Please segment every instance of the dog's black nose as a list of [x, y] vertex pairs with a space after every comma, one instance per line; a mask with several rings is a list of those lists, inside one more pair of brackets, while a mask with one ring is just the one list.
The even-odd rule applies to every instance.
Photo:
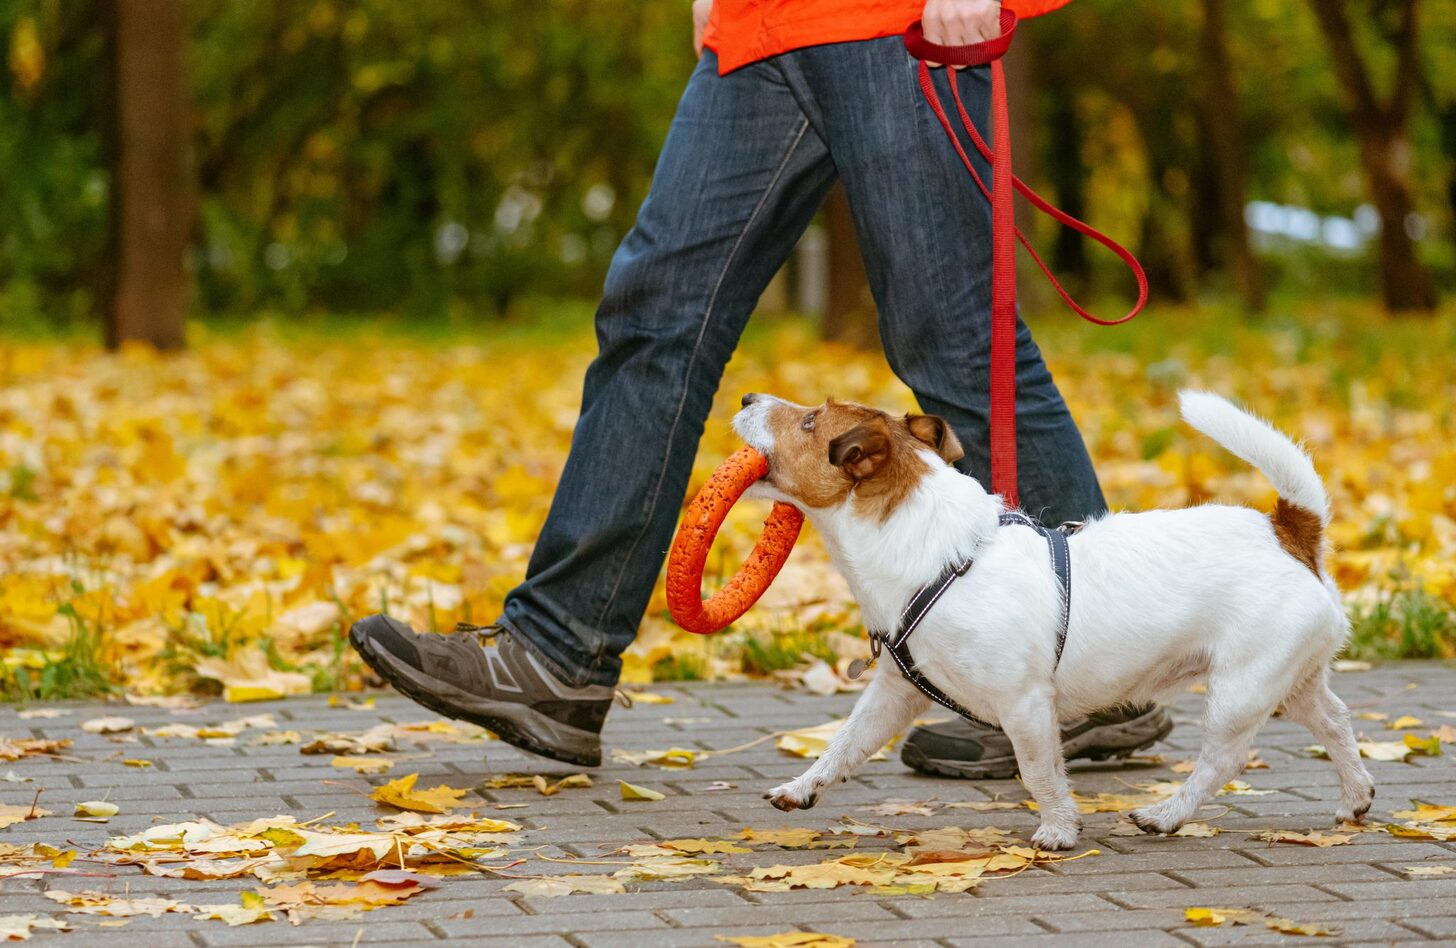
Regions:
[[749, 406], [760, 397], [757, 393], [745, 393], [742, 398], [741, 403], [744, 408]]

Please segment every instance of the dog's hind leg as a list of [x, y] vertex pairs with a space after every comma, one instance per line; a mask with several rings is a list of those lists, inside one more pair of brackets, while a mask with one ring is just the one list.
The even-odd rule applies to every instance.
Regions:
[[1000, 724], [1013, 746], [1022, 781], [1035, 800], [1041, 817], [1041, 824], [1031, 839], [1034, 845], [1045, 850], [1068, 850], [1076, 844], [1081, 826], [1080, 816], [1070, 791], [1061, 744], [1061, 734], [1055, 711], [1055, 699], [1051, 695], [1027, 694], [1003, 715]]
[[791, 782], [776, 787], [763, 795], [777, 808], [787, 811], [810, 808], [816, 803], [820, 790], [829, 783], [844, 779], [857, 767], [897, 735], [907, 729], [930, 702], [893, 667], [882, 665], [855, 705], [848, 720], [831, 738], [825, 751], [809, 770]]
[[1375, 794], [1373, 780], [1360, 760], [1358, 748], [1346, 705], [1328, 686], [1328, 670], [1322, 666], [1297, 686], [1285, 700], [1286, 714], [1290, 719], [1307, 727], [1318, 741], [1322, 743], [1336, 769], [1341, 789], [1341, 797], [1336, 816], [1337, 821], [1360, 821], [1369, 810]]
[[1194, 769], [1185, 782], [1172, 797], [1159, 803], [1132, 811], [1128, 816], [1139, 828], [1150, 833], [1172, 833], [1184, 825], [1205, 801], [1242, 772], [1254, 736], [1273, 711], [1273, 706], [1265, 703], [1264, 695], [1281, 693], [1250, 686], [1248, 682], [1220, 679], [1210, 676], [1203, 722], [1203, 742]]

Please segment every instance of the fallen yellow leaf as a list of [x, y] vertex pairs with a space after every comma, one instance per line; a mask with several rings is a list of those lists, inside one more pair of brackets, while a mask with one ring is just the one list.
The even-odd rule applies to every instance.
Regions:
[[635, 703], [660, 705], [665, 704], [671, 704], [675, 702], [675, 696], [658, 692], [628, 690], [624, 692], [631, 702]]
[[75, 807], [75, 816], [104, 821], [119, 813], [119, 808], [116, 804], [104, 801], [78, 802]]
[[343, 756], [334, 756], [331, 761], [331, 767], [352, 769], [361, 774], [374, 775], [385, 773], [393, 767], [393, 761], [387, 758], [373, 757]]
[[854, 938], [813, 932], [795, 931], [789, 931], [767, 936], [715, 936], [716, 940], [734, 944], [747, 948], [852, 948], [857, 943]]
[[404, 809], [428, 813], [444, 813], [453, 808], [461, 806], [460, 798], [470, 791], [441, 785], [429, 790], [414, 790], [419, 775], [415, 773], [404, 776], [376, 788], [371, 792], [370, 797], [378, 802]]
[[51, 811], [29, 805], [12, 805], [0, 804], [0, 829], [24, 821], [51, 815]]
[[578, 893], [601, 894], [613, 894], [625, 892], [625, 888], [621, 880], [611, 876], [566, 874], [561, 876], [542, 877], [512, 881], [503, 887], [507, 891], [512, 891], [535, 897], [557, 897]]
[[131, 730], [135, 725], [134, 721], [127, 718], [115, 716], [108, 716], [89, 720], [82, 723], [81, 729], [87, 733], [96, 734], [105, 734], [120, 733]]
[[61, 922], [47, 918], [43, 918], [33, 915], [18, 915], [0, 916], [0, 940], [15, 941], [29, 940], [34, 932], [40, 930], [59, 931], [63, 932], [70, 931], [70, 927]]
[[724, 840], [698, 839], [679, 839], [662, 841], [657, 845], [663, 848], [689, 854], [737, 854], [748, 853], [752, 850]]
[[1354, 837], [1350, 835], [1314, 832], [1304, 833], [1269, 829], [1253, 835], [1254, 839], [1274, 843], [1285, 843], [1323, 848], [1349, 844]]
[[652, 789], [632, 784], [625, 781], [618, 780], [622, 801], [658, 801], [665, 799], [665, 795]]
[[1456, 873], [1456, 866], [1448, 865], [1434, 865], [1432, 866], [1408, 866], [1403, 868], [1406, 874], [1412, 877], [1432, 877]]

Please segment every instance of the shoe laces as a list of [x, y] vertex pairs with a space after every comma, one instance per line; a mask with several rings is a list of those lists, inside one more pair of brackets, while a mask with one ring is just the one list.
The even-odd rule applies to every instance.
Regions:
[[502, 634], [509, 634], [509, 630], [502, 625], [491, 625], [483, 626], [463, 621], [457, 621], [455, 628], [455, 633], [472, 633], [482, 640], [493, 639]]

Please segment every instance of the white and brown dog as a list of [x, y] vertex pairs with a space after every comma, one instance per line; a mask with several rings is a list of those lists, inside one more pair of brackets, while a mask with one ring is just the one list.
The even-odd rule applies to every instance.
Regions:
[[[1059, 723], [1108, 706], [1164, 700], [1198, 678], [1207, 681], [1203, 744], [1193, 773], [1171, 798], [1131, 814], [1147, 832], [1174, 832], [1220, 788], [1239, 774], [1256, 731], [1280, 705], [1325, 745], [1340, 777], [1338, 820], [1360, 819], [1373, 801], [1373, 782], [1361, 762], [1346, 707], [1327, 685], [1327, 665], [1344, 643], [1349, 628], [1337, 588], [1322, 566], [1328, 497], [1309, 457], [1283, 434], [1213, 394], [1184, 392], [1180, 402], [1185, 420], [1267, 475], [1281, 496], [1272, 514], [1218, 505], [1103, 516], [1070, 537], [1073, 581], [1068, 632], [1061, 660], [1054, 657], [1064, 600], [1042, 536], [1030, 529], [997, 526], [1002, 500], [951, 466], [964, 452], [943, 419], [922, 415], [898, 416], [838, 401], [811, 408], [763, 395], [747, 395], [733, 423], [740, 436], [769, 459], [769, 473], [750, 493], [795, 504], [810, 517], [860, 604], [866, 627], [893, 630], [910, 597], [951, 563], [973, 558], [973, 568], [942, 595], [909, 642], [915, 665], [930, 682], [973, 714], [1004, 729], [1013, 745], [1023, 782], [1038, 804], [1041, 822], [1032, 842], [1047, 850], [1075, 846], [1080, 827], [1060, 748]], [[891, 663], [880, 669], [823, 755], [804, 774], [764, 795], [782, 810], [811, 807], [824, 786], [841, 779], [924, 712], [930, 702]]]

